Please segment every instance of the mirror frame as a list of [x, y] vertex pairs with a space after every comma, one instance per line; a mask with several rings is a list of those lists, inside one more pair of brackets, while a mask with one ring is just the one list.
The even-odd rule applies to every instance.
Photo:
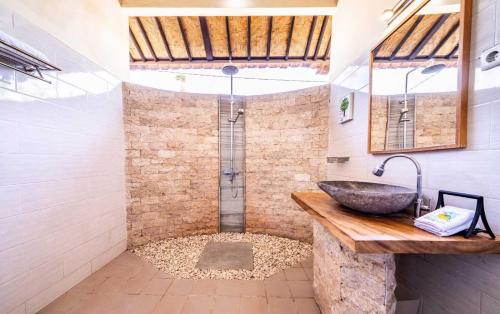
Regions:
[[470, 62], [471, 32], [472, 8], [472, 0], [460, 0], [461, 10], [460, 8], [459, 47], [458, 70], [458, 87], [457, 92], [458, 94], [456, 116], [456, 132], [454, 144], [426, 147], [377, 151], [372, 150], [371, 143], [372, 109], [372, 89], [374, 52], [376, 48], [397, 31], [420, 10], [432, 0], [425, 0], [388, 34], [381, 39], [370, 52], [369, 69], [369, 105], [368, 134], [368, 152], [375, 155], [380, 154], [406, 153], [465, 148], [467, 144], [467, 123], [468, 101], [469, 70]]

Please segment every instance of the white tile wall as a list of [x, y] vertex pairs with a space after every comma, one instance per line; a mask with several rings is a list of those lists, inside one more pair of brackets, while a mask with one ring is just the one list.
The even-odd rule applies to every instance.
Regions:
[[[472, 34], [472, 64], [470, 80], [468, 148], [464, 150], [420, 153], [413, 155], [421, 162], [424, 176], [424, 193], [436, 200], [438, 190], [443, 189], [485, 195], [487, 215], [493, 230], [500, 235], [500, 66], [484, 73], [479, 68], [479, 55], [482, 50], [500, 42], [500, 0], [475, 0], [474, 5], [474, 13]], [[424, 313], [500, 313], [500, 258], [496, 256], [409, 256], [400, 256], [398, 267], [399, 281], [424, 297]], [[386, 157], [367, 154], [368, 108], [368, 98], [366, 93], [368, 56], [363, 56], [355, 65], [358, 69], [342, 81], [336, 81], [332, 86], [332, 106], [353, 89], [355, 94], [354, 120], [341, 126], [336, 121], [338, 115], [332, 107], [329, 148], [329, 156], [350, 156], [351, 160], [343, 164], [328, 164], [328, 179], [365, 180], [411, 186], [415, 185], [415, 169], [406, 160], [393, 160], [388, 164], [386, 173], [381, 179], [372, 175], [371, 170]], [[451, 200], [454, 205], [470, 206], [470, 203], [461, 203], [457, 200]]]
[[34, 313], [118, 255], [126, 249], [126, 228], [124, 162], [124, 141], [123, 136], [121, 82], [91, 62], [19, 16], [0, 6], [0, 29], [38, 49], [64, 71], [48, 75], [53, 84], [47, 84], [0, 67], [0, 313]]

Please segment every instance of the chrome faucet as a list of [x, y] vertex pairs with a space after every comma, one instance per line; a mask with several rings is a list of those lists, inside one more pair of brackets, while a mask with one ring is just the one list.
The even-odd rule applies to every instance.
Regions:
[[413, 162], [416, 168], [417, 172], [417, 199], [415, 203], [414, 215], [416, 218], [420, 217], [421, 209], [429, 209], [423, 205], [422, 179], [422, 173], [420, 165], [416, 159], [410, 156], [402, 154], [398, 154], [387, 157], [380, 165], [373, 169], [372, 173], [376, 176], [380, 177], [384, 174], [385, 168], [386, 163], [391, 159], [400, 157], [408, 159]]

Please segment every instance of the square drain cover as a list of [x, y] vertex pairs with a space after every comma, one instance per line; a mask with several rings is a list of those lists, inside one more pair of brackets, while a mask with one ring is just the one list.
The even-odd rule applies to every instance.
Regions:
[[200, 269], [236, 270], [242, 269], [253, 270], [253, 256], [252, 243], [246, 242], [214, 242], [210, 241], [206, 245], [197, 263], [196, 267]]

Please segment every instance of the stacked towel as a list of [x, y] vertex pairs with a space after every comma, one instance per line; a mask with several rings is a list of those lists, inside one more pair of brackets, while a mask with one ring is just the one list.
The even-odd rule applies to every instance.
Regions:
[[437, 235], [440, 236], [449, 236], [468, 229], [472, 221], [474, 215], [474, 211], [466, 209], [450, 206], [445, 206], [416, 219], [414, 225], [419, 228]]

